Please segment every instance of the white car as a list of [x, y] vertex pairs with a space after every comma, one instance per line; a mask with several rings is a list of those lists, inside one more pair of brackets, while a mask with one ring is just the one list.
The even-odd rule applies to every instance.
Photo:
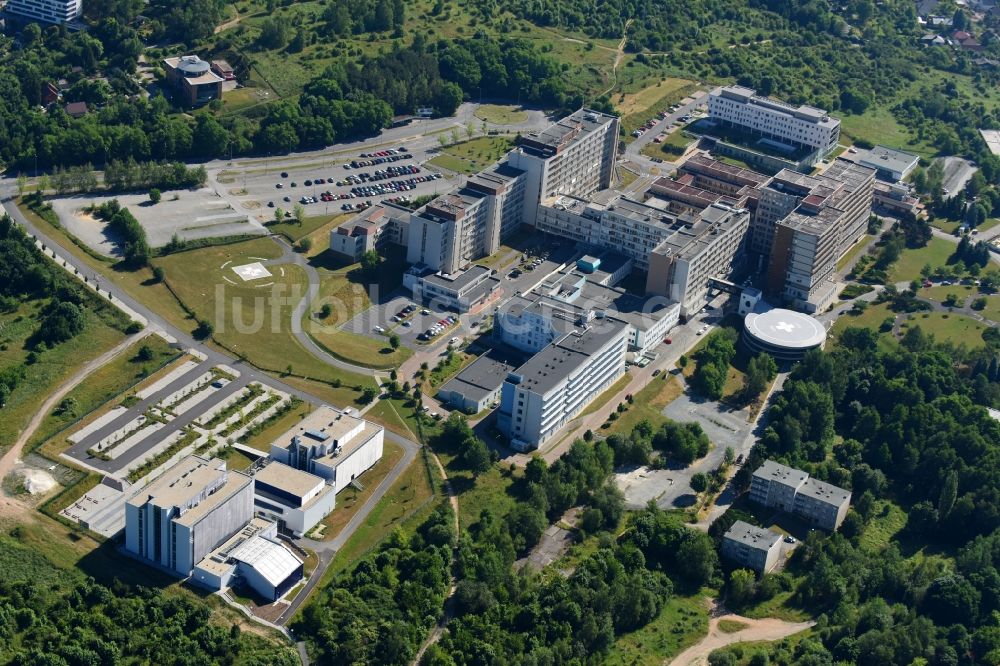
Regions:
[[380, 326], [376, 325], [373, 330], [377, 333], [382, 333], [384, 332], [384, 328]]
[[460, 339], [459, 337], [453, 337], [449, 340], [449, 344], [454, 345], [455, 345], [459, 344], [461, 340]]

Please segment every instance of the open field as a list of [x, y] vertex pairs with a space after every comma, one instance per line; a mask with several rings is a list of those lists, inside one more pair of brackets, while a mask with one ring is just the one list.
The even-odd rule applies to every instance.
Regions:
[[912, 151], [928, 158], [936, 154], [937, 150], [927, 143], [918, 139], [894, 118], [890, 109], [883, 106], [872, 106], [862, 115], [845, 115], [841, 118], [842, 140], [863, 141], [873, 145], [877, 144]]
[[[432, 486], [423, 457], [419, 454], [409, 467], [404, 471], [378, 504], [373, 509], [362, 524], [333, 559], [324, 577], [324, 584], [340, 571], [354, 563], [365, 554], [374, 548], [395, 529], [406, 529], [415, 525], [429, 513], [433, 506], [432, 500], [436, 491]], [[435, 469], [434, 474], [435, 484], [439, 483], [439, 476]]]
[[684, 154], [684, 152], [697, 140], [684, 133], [681, 129], [677, 129], [669, 134], [661, 143], [650, 142], [643, 147], [640, 153], [652, 158], [660, 158], [669, 161], [676, 159]]
[[[65, 396], [59, 405], [43, 419], [28, 445], [29, 451], [43, 445], [43, 452], [51, 457], [61, 451], [66, 443], [52, 442], [56, 446], [50, 449], [45, 443], [72, 424], [83, 420], [110, 400], [127, 392], [131, 388], [143, 382], [182, 355], [157, 335], [151, 335], [135, 343], [123, 353], [91, 374]], [[142, 360], [137, 357], [139, 350], [145, 347], [153, 353], [148, 360]]]
[[431, 159], [428, 163], [460, 174], [474, 174], [491, 165], [513, 147], [513, 142], [508, 137], [500, 136], [480, 137], [441, 148], [440, 154]]
[[669, 420], [662, 413], [661, 409], [683, 393], [684, 388], [682, 383], [677, 377], [670, 373], [663, 373], [634, 395], [634, 400], [626, 412], [622, 413], [609, 429], [607, 434], [618, 433], [625, 435], [630, 434], [635, 425], [644, 419], [649, 421], [655, 429]]
[[336, 505], [333, 511], [320, 522], [324, 526], [322, 539], [328, 540], [337, 536], [350, 521], [365, 502], [403, 456], [403, 448], [392, 441], [385, 441], [383, 455], [381, 459], [371, 468], [363, 473], [358, 479], [365, 489], [360, 491], [350, 485], [336, 496]]
[[985, 343], [981, 334], [986, 327], [967, 316], [940, 312], [930, 313], [914, 313], [907, 316], [906, 320], [901, 325], [901, 329], [919, 326], [924, 333], [932, 334], [937, 342], [950, 342], [956, 345], [963, 344], [970, 348], [983, 347]]
[[85, 364], [120, 343], [125, 335], [109, 325], [92, 309], [84, 307], [85, 326], [81, 333], [51, 349], [36, 352], [37, 357], [34, 362], [28, 363], [30, 351], [25, 344], [38, 328], [37, 311], [43, 304], [39, 301], [28, 301], [13, 312], [0, 315], [0, 367], [23, 367], [24, 375], [7, 399], [0, 415], [0, 452], [12, 445], [21, 429], [25, 427], [34, 415], [39, 405], [47, 396]]
[[407, 406], [408, 400], [396, 398], [383, 398], [365, 414], [366, 418], [378, 423], [402, 436], [412, 439], [417, 439], [416, 430], [416, 415], [412, 407]]
[[528, 114], [519, 107], [512, 105], [482, 104], [477, 109], [474, 114], [478, 118], [487, 122], [499, 125], [511, 125], [524, 122], [528, 118]]
[[333, 229], [354, 215], [352, 213], [334, 213], [334, 214], [306, 217], [301, 225], [295, 222], [294, 218], [286, 222], [266, 224], [266, 228], [269, 232], [282, 235], [290, 241], [294, 243], [312, 234], [318, 230], [328, 225]]
[[291, 315], [295, 305], [306, 295], [306, 278], [303, 270], [294, 264], [269, 265], [270, 277], [244, 282], [233, 272], [231, 267], [281, 257], [281, 248], [271, 239], [259, 239], [242, 243], [201, 249], [167, 256], [154, 262], [165, 270], [166, 280], [181, 301], [200, 318], [207, 318], [214, 326], [213, 339], [230, 352], [244, 356], [259, 367], [276, 372], [289, 372], [329, 382], [340, 381], [344, 386], [371, 385], [371, 379], [321, 363], [296, 340], [291, 329]]
[[667, 77], [641, 90], [621, 96], [615, 105], [622, 115], [622, 127], [626, 134], [630, 134], [635, 128], [641, 125], [660, 112], [666, 110], [669, 106], [678, 102], [698, 89], [698, 85], [694, 82], [686, 79]]
[[[935, 218], [931, 223], [931, 225], [949, 234], [954, 234], [960, 225], [960, 221], [955, 221], [942, 218]], [[989, 218], [975, 229], [980, 233], [987, 231], [1000, 224], [1000, 218]], [[970, 239], [975, 241], [975, 236], [971, 236]]]
[[830, 330], [829, 334], [832, 343], [842, 334], [845, 329], [853, 327], [866, 328], [878, 331], [885, 320], [895, 318], [895, 313], [891, 311], [886, 303], [868, 305], [863, 313], [855, 315], [849, 312], [839, 317]]
[[640, 629], [620, 636], [615, 642], [605, 662], [611, 666], [660, 666], [687, 647], [697, 642], [708, 630], [708, 610], [705, 595], [698, 594], [690, 596], [671, 596], [658, 617]]
[[917, 249], [905, 249], [901, 254], [898, 260], [894, 262], [889, 271], [889, 280], [893, 282], [909, 281], [921, 278], [920, 271], [926, 265], [930, 265], [932, 269], [946, 265], [949, 257], [955, 252], [956, 245], [946, 240], [938, 238], [932, 238], [925, 247]]

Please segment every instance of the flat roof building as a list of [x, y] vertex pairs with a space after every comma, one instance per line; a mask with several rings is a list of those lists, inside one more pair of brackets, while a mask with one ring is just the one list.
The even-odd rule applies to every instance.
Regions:
[[404, 275], [404, 286], [410, 290], [415, 301], [430, 305], [437, 309], [449, 310], [461, 313], [477, 313], [497, 300], [501, 294], [501, 282], [492, 269], [481, 265], [473, 265], [467, 269], [451, 274], [436, 272], [421, 264], [417, 264], [411, 267]]
[[4, 10], [13, 17], [53, 24], [62, 24], [74, 21], [82, 15], [83, 0], [8, 0]]
[[779, 361], [800, 361], [808, 351], [822, 346], [826, 338], [826, 330], [822, 323], [807, 314], [784, 309], [772, 309], [761, 312], [752, 312], [745, 315], [741, 341], [753, 353], [767, 353]]
[[214, 591], [222, 590], [243, 581], [254, 591], [265, 599], [272, 602], [279, 599], [303, 578], [304, 563], [286, 546], [277, 538], [277, 524], [260, 518], [253, 518], [235, 534], [196, 565], [191, 577], [192, 582]]
[[781, 546], [781, 535], [769, 529], [757, 527], [743, 521], [737, 520], [723, 536], [721, 547], [722, 556], [742, 567], [750, 568], [759, 574], [771, 572], [779, 561]]
[[436, 396], [439, 401], [455, 409], [459, 409], [470, 414], [476, 414], [487, 409], [500, 399], [502, 385], [509, 374], [521, 364], [521, 360], [510, 354], [503, 354], [497, 350], [492, 350], [481, 356], [441, 387]]
[[506, 378], [501, 391], [501, 402], [497, 419], [498, 428], [508, 437], [512, 448], [522, 452], [534, 449], [550, 438], [625, 372], [628, 328], [624, 323], [609, 319], [591, 321], [583, 327], [573, 330], [544, 348]]
[[620, 121], [618, 117], [587, 109], [580, 109], [542, 131], [523, 136], [516, 149], [508, 155], [508, 164], [526, 173], [523, 218], [525, 224], [534, 225], [539, 205], [549, 198], [560, 195], [586, 197], [597, 191], [609, 188], [612, 184], [618, 145]]
[[181, 102], [187, 106], [200, 106], [213, 100], [222, 98], [222, 84], [224, 79], [212, 70], [210, 63], [202, 60], [196, 55], [187, 55], [177, 57], [165, 58], [163, 63], [168, 83], [175, 89]]
[[879, 178], [892, 182], [902, 181], [919, 163], [919, 155], [879, 145], [877, 145], [858, 158], [859, 165], [875, 170]]
[[273, 459], [288, 466], [309, 472], [326, 480], [338, 493], [381, 459], [383, 453], [384, 429], [351, 413], [338, 411], [328, 405], [322, 405], [276, 439], [271, 445], [270, 454]]
[[843, 521], [850, 504], [851, 492], [827, 483], [810, 478], [806, 472], [783, 465], [772, 460], [766, 460], [752, 475], [749, 497], [753, 501], [766, 507], [775, 508], [798, 517], [817, 527], [834, 532]]
[[357, 262], [368, 251], [383, 252], [388, 244], [406, 246], [410, 220], [412, 213], [410, 209], [388, 202], [379, 202], [334, 229], [330, 233], [330, 250]]
[[738, 86], [728, 86], [709, 93], [709, 115], [712, 120], [738, 129], [749, 134], [768, 138], [782, 144], [811, 149], [815, 154], [813, 164], [838, 145], [840, 133], [840, 121], [832, 117], [824, 110], [805, 105], [793, 105], [770, 98], [757, 95], [755, 90]]
[[335, 491], [333, 486], [327, 484], [323, 478], [276, 461], [272, 461], [254, 473], [254, 504], [256, 513], [277, 522], [279, 529], [286, 530], [298, 538], [308, 532], [335, 508]]
[[209, 460], [194, 455], [184, 458], [147, 486], [136, 492], [125, 504], [126, 551], [179, 575], [188, 576], [197, 563], [246, 524], [253, 515], [253, 490], [251, 477], [237, 471], [227, 471], [225, 461], [217, 459]]

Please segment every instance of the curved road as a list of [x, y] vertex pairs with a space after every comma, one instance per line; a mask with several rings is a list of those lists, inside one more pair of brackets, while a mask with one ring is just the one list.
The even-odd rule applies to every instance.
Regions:
[[[275, 386], [281, 390], [313, 404], [319, 404], [326, 401], [305, 391], [286, 384], [275, 378], [238, 359], [233, 358], [193, 338], [188, 331], [179, 330], [144, 304], [134, 299], [111, 281], [105, 281], [102, 286], [103, 290], [119, 302], [145, 317], [148, 322], [147, 330], [163, 332], [177, 340], [176, 346], [180, 348], [195, 348], [215, 364], [225, 364], [237, 369], [251, 381], [257, 381]], [[420, 447], [418, 443], [400, 436], [386, 428], [385, 437], [403, 447], [404, 455], [335, 540], [328, 542], [313, 542], [315, 546], [323, 543], [323, 549], [318, 554], [320, 560], [304, 593], [310, 592], [321, 579], [334, 553], [354, 533], [388, 489], [414, 460]], [[92, 273], [89, 268], [80, 264], [72, 253], [62, 245], [24, 217], [12, 200], [17, 187], [9, 180], [0, 181], [0, 202], [7, 213], [21, 226], [55, 252], [70, 265], [78, 269], [81, 275]], [[285, 623], [308, 595], [299, 593], [295, 602], [279, 621]], [[300, 314], [312, 299], [307, 295], [296, 311]], [[325, 363], [332, 358], [323, 353], [317, 360]], [[316, 354], [315, 345], [307, 345]]]

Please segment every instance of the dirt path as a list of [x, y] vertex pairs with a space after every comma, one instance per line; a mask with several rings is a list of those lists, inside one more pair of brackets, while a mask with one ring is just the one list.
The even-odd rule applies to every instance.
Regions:
[[[442, 635], [444, 630], [454, 614], [454, 595], [457, 583], [456, 579], [452, 575], [447, 596], [445, 602], [443, 615], [421, 647], [412, 662], [412, 666], [419, 664], [424, 653], [429, 646], [437, 642]], [[428, 448], [429, 453], [436, 464], [444, 480], [445, 489], [454, 513], [454, 523], [456, 539], [460, 531], [459, 510], [459, 504], [445, 469], [438, 456]], [[457, 548], [453, 549], [451, 568], [454, 570], [457, 553]]]
[[[12, 472], [25, 445], [40, 425], [43, 419], [61, 399], [94, 371], [109, 362], [137, 341], [151, 333], [148, 327], [143, 333], [128, 337], [115, 347], [88, 363], [54, 391], [38, 409], [26, 428], [22, 430], [14, 444], [0, 459], [0, 480]], [[0, 495], [0, 517], [15, 511], [19, 513], [27, 506], [16, 499]]]
[[[735, 643], [757, 641], [774, 641], [782, 639], [812, 627], [816, 623], [811, 621], [807, 622], [793, 623], [773, 618], [752, 619], [729, 613], [710, 618], [708, 634], [698, 643], [688, 648], [672, 660], [665, 663], [671, 666], [707, 666], [709, 653], [717, 649]], [[746, 627], [737, 632], [729, 633], [721, 631], [718, 627], [720, 620], [729, 620], [743, 623]]]
[[625, 46], [627, 42], [627, 32], [633, 20], [630, 18], [625, 23], [621, 40], [618, 45], [612, 71], [612, 85], [598, 96], [610, 94], [618, 84], [617, 71], [623, 59]]
[[234, 3], [233, 6], [236, 16], [232, 19], [216, 26], [212, 34], [218, 34], [226, 30], [239, 24], [241, 20], [239, 12]]

